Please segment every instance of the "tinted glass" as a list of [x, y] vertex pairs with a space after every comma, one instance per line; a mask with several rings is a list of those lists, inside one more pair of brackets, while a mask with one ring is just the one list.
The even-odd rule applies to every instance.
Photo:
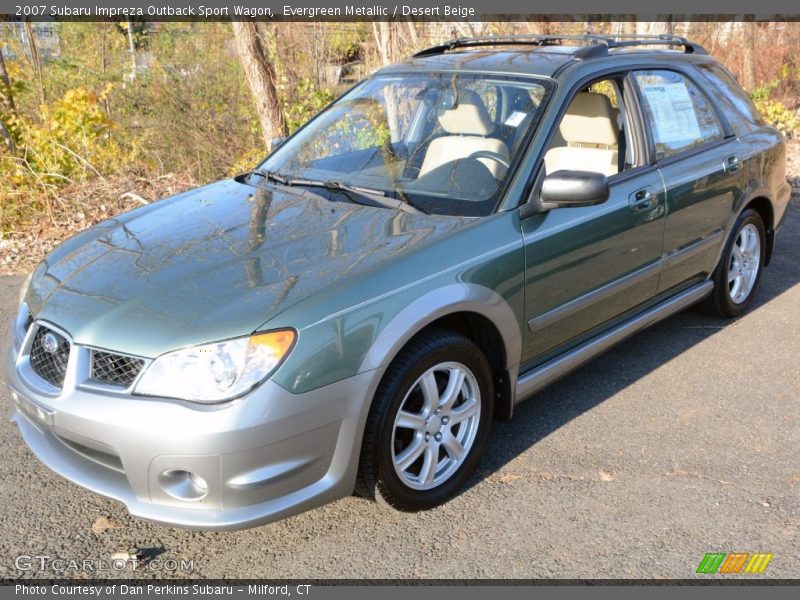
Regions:
[[[375, 191], [407, 202], [428, 213], [473, 216], [490, 214], [497, 203], [522, 139], [537, 125], [543, 101], [549, 93], [550, 85], [547, 81], [470, 74], [430, 73], [375, 76], [359, 85], [319, 115], [293, 137], [283, 144], [259, 167], [292, 180], [334, 181]], [[343, 194], [335, 194], [330, 198], [339, 200]]]
[[694, 84], [679, 73], [665, 70], [635, 71], [635, 78], [642, 95], [645, 115], [652, 133], [657, 159], [661, 159], [723, 137], [723, 132], [712, 106], [706, 98]]
[[728, 102], [736, 109], [735, 120], [744, 119], [752, 124], [759, 125], [763, 124], [763, 120], [750, 98], [731, 74], [725, 68], [718, 64], [704, 64], [697, 68], [724, 100]]
[[627, 115], [617, 82], [611, 78], [592, 83], [589, 87], [579, 92], [571, 101], [564, 115], [545, 155], [545, 167], [546, 173], [570, 169], [600, 173], [610, 177], [632, 166], [632, 154], [628, 136]]

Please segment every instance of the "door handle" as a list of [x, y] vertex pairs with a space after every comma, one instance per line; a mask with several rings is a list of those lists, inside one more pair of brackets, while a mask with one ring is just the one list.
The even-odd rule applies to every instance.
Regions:
[[726, 158], [723, 164], [723, 168], [725, 172], [731, 173], [739, 171], [740, 166], [740, 162], [738, 156], [732, 155]]
[[632, 211], [636, 213], [649, 211], [655, 208], [658, 203], [658, 194], [646, 189], [640, 189], [629, 196], [629, 204]]

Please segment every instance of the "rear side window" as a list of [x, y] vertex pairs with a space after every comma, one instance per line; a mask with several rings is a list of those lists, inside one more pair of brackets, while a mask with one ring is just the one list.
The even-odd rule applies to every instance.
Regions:
[[743, 119], [754, 125], [762, 125], [764, 121], [748, 95], [737, 82], [732, 74], [719, 64], [710, 63], [697, 66], [700, 72], [714, 88], [715, 92], [736, 109], [736, 113], [733, 120], [739, 120]]
[[723, 138], [723, 131], [712, 106], [696, 85], [679, 73], [665, 70], [634, 71], [634, 77], [643, 98], [645, 116], [652, 134], [657, 159], [662, 159], [679, 153], [700, 145]]

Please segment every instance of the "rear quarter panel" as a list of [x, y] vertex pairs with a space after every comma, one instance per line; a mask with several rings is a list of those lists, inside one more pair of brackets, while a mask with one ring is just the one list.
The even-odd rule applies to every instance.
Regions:
[[777, 227], [782, 221], [789, 202], [791, 188], [786, 178], [786, 143], [779, 131], [772, 127], [764, 126], [740, 137], [742, 156], [746, 166], [747, 180], [747, 185], [744, 196], [744, 204], [748, 203], [757, 197], [764, 197], [770, 200], [773, 208], [774, 216], [772, 227]]

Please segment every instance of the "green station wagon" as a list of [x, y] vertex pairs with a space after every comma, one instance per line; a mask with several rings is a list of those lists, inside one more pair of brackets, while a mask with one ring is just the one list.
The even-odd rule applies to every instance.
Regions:
[[22, 293], [18, 315], [10, 328], [6, 374], [20, 434], [40, 461], [72, 481], [125, 504], [132, 515], [182, 527], [225, 530], [251, 526], [292, 515], [359, 491], [403, 510], [427, 509], [454, 497], [477, 466], [493, 419], [511, 419], [514, 405], [631, 334], [699, 301], [726, 318], [740, 316], [751, 303], [763, 269], [768, 264], [790, 195], [782, 136], [764, 123], [734, 78], [699, 46], [678, 37], [528, 36], [458, 40], [426, 50], [366, 78], [282, 143], [255, 170], [111, 218], [67, 241], [40, 262]]

